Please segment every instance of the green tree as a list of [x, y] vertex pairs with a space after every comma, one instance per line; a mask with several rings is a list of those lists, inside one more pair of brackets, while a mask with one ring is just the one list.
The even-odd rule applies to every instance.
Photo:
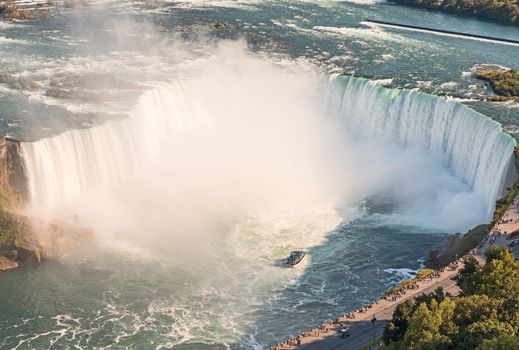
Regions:
[[487, 319], [472, 323], [456, 337], [457, 349], [474, 349], [481, 344], [486, 339], [491, 339], [503, 334], [511, 335], [515, 334], [513, 328], [510, 324], [494, 319]]
[[481, 320], [498, 319], [499, 310], [503, 303], [503, 301], [499, 299], [491, 298], [485, 295], [474, 295], [456, 299], [456, 307], [454, 315], [454, 321], [461, 330], [473, 323]]
[[440, 285], [434, 292], [427, 294], [422, 294], [416, 297], [415, 300], [415, 305], [419, 305], [421, 303], [426, 303], [427, 307], [431, 305], [432, 300], [434, 300], [438, 303], [440, 303], [444, 300], [446, 296], [444, 291], [442, 287]]
[[441, 288], [433, 293], [419, 296], [414, 302], [407, 301], [397, 308], [384, 333], [385, 350], [486, 350], [493, 349], [519, 350], [518, 340], [519, 330], [519, 262], [508, 249], [495, 247], [488, 250], [486, 254], [486, 264], [481, 266], [473, 259], [468, 259], [457, 280], [461, 288], [462, 295], [454, 299], [447, 298]]
[[518, 295], [519, 291], [519, 261], [517, 261], [509, 249], [502, 247], [487, 250], [486, 259], [487, 262], [482, 269], [466, 277], [461, 284], [461, 290], [463, 295], [470, 295], [477, 294], [500, 298], [509, 298]]
[[475, 257], [471, 255], [470, 255], [464, 259], [464, 264], [462, 268], [460, 269], [458, 273], [454, 278], [455, 281], [458, 286], [461, 286], [463, 282], [468, 277], [472, 275], [476, 272], [480, 270], [481, 267], [480, 267], [479, 263]]
[[498, 313], [500, 320], [506, 322], [514, 327], [515, 334], [519, 335], [519, 295], [517, 295], [512, 297], [504, 299], [501, 304], [499, 308]]
[[485, 257], [486, 263], [488, 263], [493, 260], [501, 260], [510, 255], [509, 253], [511, 253], [509, 249], [505, 247], [492, 245], [485, 252]]
[[405, 349], [413, 350], [442, 349], [447, 349], [451, 343], [450, 337], [457, 332], [457, 328], [452, 319], [455, 308], [455, 302], [448, 298], [439, 304], [436, 300], [432, 300], [429, 308], [426, 303], [420, 303], [410, 320], [409, 325], [402, 344]]
[[484, 340], [482, 344], [476, 350], [519, 350], [519, 337], [504, 334], [497, 337], [493, 339], [488, 340]]
[[442, 302], [446, 297], [446, 296], [442, 287], [438, 287], [433, 293], [426, 294], [422, 294], [416, 297], [414, 302], [410, 300], [407, 300], [397, 306], [391, 320], [386, 325], [383, 335], [383, 340], [385, 344], [388, 344], [402, 340], [407, 330], [409, 320], [419, 304], [423, 303], [428, 307], [430, 307], [433, 300], [438, 304]]
[[383, 335], [383, 340], [385, 344], [399, 341], [403, 339], [408, 327], [409, 319], [412, 313], [414, 304], [412, 300], [407, 300], [402, 303], [398, 305], [394, 312], [391, 320], [386, 325]]

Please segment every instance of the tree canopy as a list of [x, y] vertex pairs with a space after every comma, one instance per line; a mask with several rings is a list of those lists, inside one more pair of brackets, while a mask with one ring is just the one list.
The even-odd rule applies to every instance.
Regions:
[[481, 350], [500, 349], [519, 350], [519, 262], [506, 247], [491, 247], [485, 254], [487, 264], [479, 265], [477, 260], [469, 257], [455, 280], [460, 288], [460, 297], [452, 298], [445, 294], [440, 287], [434, 293], [421, 295], [413, 301], [405, 301], [396, 308], [391, 321], [387, 323], [383, 337], [386, 349], [397, 350], [426, 350], [477, 349]]

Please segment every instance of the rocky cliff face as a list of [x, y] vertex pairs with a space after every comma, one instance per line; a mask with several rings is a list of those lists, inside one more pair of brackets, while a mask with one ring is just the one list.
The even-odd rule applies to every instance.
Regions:
[[93, 240], [93, 230], [57, 220], [48, 221], [27, 216], [23, 214], [23, 210], [29, 199], [27, 181], [20, 149], [20, 142], [10, 138], [0, 138], [0, 271], [16, 268], [19, 264], [28, 262], [39, 263], [46, 259], [58, 258], [67, 254], [72, 251], [89, 243]]
[[25, 173], [20, 151], [20, 142], [16, 140], [8, 138], [0, 138], [0, 190], [2, 198], [1, 204], [3, 209], [10, 211], [21, 209], [28, 200], [28, 196], [27, 179]]
[[57, 15], [65, 8], [80, 8], [88, 6], [88, 0], [33, 0], [29, 1], [23, 0], [0, 0], [0, 18], [3, 18], [14, 21], [18, 20], [35, 20]]
[[44, 255], [43, 250], [29, 220], [24, 217], [5, 210], [0, 210], [0, 258], [3, 262], [0, 266], [0, 271], [12, 268], [17, 267], [18, 263], [30, 262], [34, 262], [38, 263], [42, 261]]
[[42, 252], [34, 234], [29, 225], [19, 216], [13, 213], [22, 208], [27, 199], [27, 181], [23, 167], [23, 161], [20, 155], [20, 142], [8, 138], [0, 138], [0, 271], [17, 267], [19, 262], [26, 262], [31, 261], [40, 262], [42, 258]]

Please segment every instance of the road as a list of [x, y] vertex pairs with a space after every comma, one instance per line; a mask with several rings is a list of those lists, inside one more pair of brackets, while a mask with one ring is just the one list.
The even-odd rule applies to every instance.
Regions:
[[[449, 273], [447, 277], [442, 279], [435, 279], [432, 284], [424, 289], [420, 288], [416, 293], [409, 294], [395, 302], [387, 305], [370, 313], [361, 319], [350, 320], [344, 324], [351, 326], [350, 337], [343, 339], [339, 336], [338, 328], [332, 330], [325, 336], [321, 338], [305, 344], [300, 347], [301, 350], [336, 350], [343, 349], [354, 350], [359, 348], [376, 338], [381, 336], [386, 322], [391, 319], [394, 311], [399, 304], [406, 300], [413, 298], [422, 293], [430, 293], [440, 286], [444, 288], [444, 290], [452, 295], [457, 295], [459, 290], [454, 281], [450, 279], [455, 273]], [[373, 326], [370, 320], [374, 313], [377, 320]]]

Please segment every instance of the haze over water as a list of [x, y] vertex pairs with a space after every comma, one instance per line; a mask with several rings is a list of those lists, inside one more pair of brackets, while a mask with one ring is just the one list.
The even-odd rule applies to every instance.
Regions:
[[[399, 21], [420, 19], [424, 12], [378, 3], [290, 2], [187, 2], [135, 4], [116, 2], [29, 24], [2, 27], [1, 63], [11, 74], [32, 79], [40, 85], [32, 91], [3, 86], [0, 95], [6, 132], [28, 141], [21, 146], [29, 175], [32, 213], [69, 219], [74, 216], [96, 231], [96, 247], [41, 266], [27, 266], [0, 276], [0, 348], [96, 347], [202, 349], [259, 349], [378, 298], [386, 288], [421, 267], [425, 255], [449, 234], [487, 221], [502, 185], [515, 140], [501, 133], [499, 124], [457, 103], [424, 94], [383, 89], [382, 85], [416, 88], [439, 94], [452, 92], [464, 100], [483, 92], [467, 73], [478, 63], [513, 64], [516, 47], [371, 27], [359, 23], [383, 12]], [[503, 124], [513, 133], [517, 106], [467, 102]], [[474, 29], [475, 21], [440, 15], [427, 16], [431, 26]], [[275, 263], [297, 247], [308, 250], [308, 257], [294, 269], [282, 269]], [[519, 30], [477, 21], [480, 34], [515, 36]], [[338, 77], [339, 72], [385, 80], [374, 83], [363, 79]], [[225, 29], [214, 29], [214, 22], [226, 22]]]

